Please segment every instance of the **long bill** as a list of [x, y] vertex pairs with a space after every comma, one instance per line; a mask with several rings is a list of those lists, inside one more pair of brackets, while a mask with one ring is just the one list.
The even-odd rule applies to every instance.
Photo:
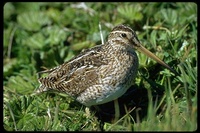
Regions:
[[155, 55], [140, 44], [141, 45], [137, 46], [137, 50], [143, 53], [149, 57], [153, 59], [163, 66], [170, 70], [172, 72], [176, 75], [180, 75], [179, 74], [164, 62]]

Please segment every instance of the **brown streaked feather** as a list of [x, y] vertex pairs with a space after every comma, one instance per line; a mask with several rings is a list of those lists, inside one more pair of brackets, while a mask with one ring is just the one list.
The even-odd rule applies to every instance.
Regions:
[[[97, 72], [96, 71], [100, 66], [105, 65], [109, 62], [102, 58], [104, 57], [102, 52], [99, 52], [101, 48], [102, 47], [97, 46], [89, 50], [86, 50], [80, 54], [80, 55], [73, 58], [67, 62], [59, 66], [52, 69], [46, 70], [38, 73], [49, 73], [49, 75], [48, 76], [39, 78], [39, 82], [43, 85], [38, 89], [42, 92], [45, 88], [45, 92], [47, 88], [68, 93], [73, 96], [77, 95], [83, 91], [88, 88], [89, 85], [94, 84], [97, 82], [99, 77]], [[87, 78], [87, 79], [84, 78], [88, 77]], [[87, 52], [90, 51], [89, 53]]]

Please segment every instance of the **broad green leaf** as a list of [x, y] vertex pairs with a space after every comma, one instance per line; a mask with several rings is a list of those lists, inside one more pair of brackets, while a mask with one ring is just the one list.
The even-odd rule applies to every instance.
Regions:
[[45, 46], [46, 43], [45, 42], [46, 38], [44, 36], [41, 32], [37, 33], [36, 33], [31, 36], [24, 41], [25, 45], [26, 45], [33, 49], [40, 49]]
[[73, 45], [71, 45], [71, 49], [77, 51], [82, 50], [87, 48], [91, 48], [90, 47], [95, 45], [95, 44], [89, 41], [85, 41], [83, 42], [77, 43]]
[[45, 13], [41, 12], [25, 12], [17, 16], [17, 20], [20, 26], [29, 31], [36, 31], [40, 30], [43, 25], [46, 25], [50, 23], [51, 22], [50, 20]]
[[33, 12], [38, 12], [40, 10], [41, 6], [43, 3], [41, 2], [14, 2], [12, 3], [15, 8], [15, 12], [18, 14], [20, 14], [26, 12], [32, 11]]
[[76, 17], [73, 16], [76, 16], [76, 10], [68, 6], [66, 6], [66, 8], [61, 12], [60, 19], [59, 20], [62, 25], [72, 25], [73, 22]]
[[12, 3], [8, 2], [9, 3], [5, 3], [4, 8], [4, 12], [3, 10], [4, 16], [3, 14], [4, 20], [4, 21], [11, 18], [9, 17], [15, 12], [15, 8]]
[[68, 32], [68, 33], [61, 28], [62, 27], [54, 26], [50, 26], [45, 28], [44, 27], [43, 32], [46, 37], [45, 43], [48, 44], [50, 44], [50, 46], [55, 45], [59, 45], [67, 39], [67, 35], [71, 33]]
[[21, 94], [31, 94], [35, 88], [32, 84], [31, 80], [30, 82], [28, 78], [26, 79], [25, 77], [19, 76], [14, 76], [10, 77], [10, 78], [8, 82], [7, 88], [6, 89], [14, 93]]
[[15, 58], [10, 59], [6, 58], [5, 60], [4, 58], [3, 72], [4, 78], [14, 72], [13, 71], [14, 68], [17, 64], [17, 59]]
[[57, 23], [59, 23], [60, 19], [62, 16], [61, 17], [61, 13], [58, 9], [52, 8], [51, 8], [47, 10], [47, 14], [49, 17], [50, 18]]
[[[93, 32], [93, 34], [91, 34], [87, 35], [87, 40], [91, 40], [90, 41], [95, 43], [96, 42], [100, 42], [101, 44], [101, 39], [100, 32]], [[102, 31], [102, 37], [103, 35], [104, 44], [106, 41], [106, 36], [108, 35], [106, 31]]]
[[141, 8], [140, 4], [131, 4], [129, 5], [119, 6], [117, 9], [117, 10], [121, 16], [122, 17], [123, 17], [131, 21], [134, 20], [138, 21], [142, 19], [143, 17], [142, 12], [141, 14], [142, 6]]

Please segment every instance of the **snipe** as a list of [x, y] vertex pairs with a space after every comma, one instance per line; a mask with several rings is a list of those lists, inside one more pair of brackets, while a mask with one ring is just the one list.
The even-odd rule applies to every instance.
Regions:
[[38, 79], [40, 83], [39, 92], [46, 91], [51, 89], [66, 93], [75, 98], [79, 102], [87, 106], [97, 105], [109, 102], [118, 98], [123, 95], [132, 84], [135, 77], [137, 73], [138, 65], [138, 58], [136, 54], [134, 48], [142, 52], [170, 70], [175, 73], [173, 69], [172, 69], [165, 63], [145, 48], [142, 46], [135, 33], [130, 27], [124, 25], [120, 25], [113, 28], [109, 35], [106, 43], [97, 46], [82, 52], [77, 56], [68, 61], [61, 65], [51, 69], [40, 72], [38, 73], [49, 73], [47, 77], [42, 77]]

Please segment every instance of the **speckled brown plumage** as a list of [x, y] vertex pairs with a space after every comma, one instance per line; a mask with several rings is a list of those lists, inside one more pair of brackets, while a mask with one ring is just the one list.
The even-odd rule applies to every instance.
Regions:
[[68, 94], [84, 105], [89, 106], [101, 104], [111, 101], [119, 97], [124, 94], [131, 85], [137, 73], [138, 65], [138, 58], [133, 48], [142, 47], [134, 31], [130, 27], [122, 25], [114, 27], [109, 35], [106, 43], [104, 44], [98, 45], [90, 49], [86, 50], [82, 52], [77, 56], [65, 63], [52, 69], [43, 71], [40, 73], [49, 73], [48, 76], [39, 78], [40, 85], [39, 90], [40, 92], [45, 91], [51, 89], [63, 92]]

